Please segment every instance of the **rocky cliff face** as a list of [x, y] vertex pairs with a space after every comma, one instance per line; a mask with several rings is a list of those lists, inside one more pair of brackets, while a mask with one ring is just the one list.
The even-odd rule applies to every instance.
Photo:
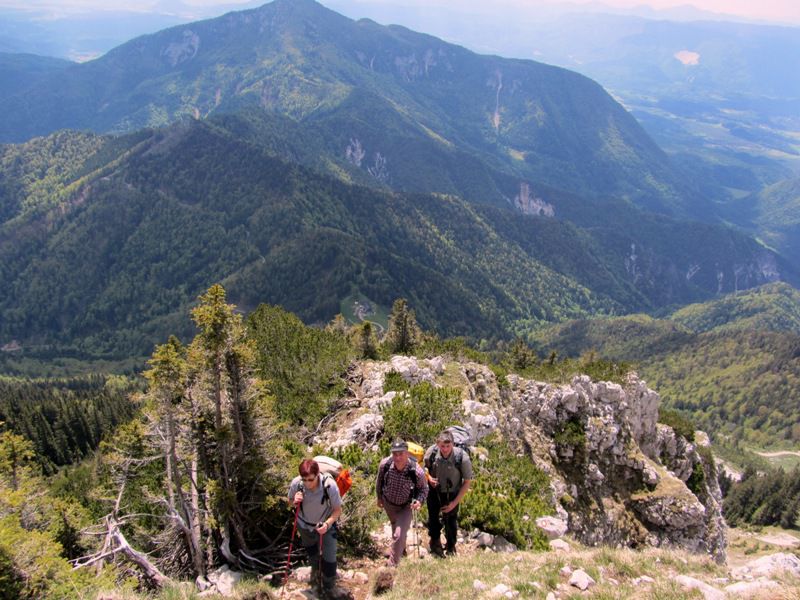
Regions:
[[383, 395], [383, 378], [388, 371], [398, 371], [409, 382], [427, 381], [461, 386], [467, 428], [471, 431], [474, 445], [486, 435], [497, 430], [515, 448], [529, 457], [550, 476], [555, 510], [569, 523], [569, 531], [584, 544], [626, 546], [677, 546], [713, 556], [719, 563], [725, 560], [726, 526], [721, 514], [721, 494], [714, 475], [714, 465], [706, 463], [696, 447], [665, 425], [657, 423], [659, 396], [634, 374], [629, 376], [625, 385], [593, 381], [585, 376], [576, 377], [567, 385], [557, 385], [510, 376], [500, 383], [491, 370], [476, 363], [446, 363], [440, 358], [423, 361], [406, 357], [395, 357], [388, 363], [364, 362], [351, 371], [352, 409], [336, 430], [329, 431], [317, 441], [329, 446], [343, 446], [351, 443], [374, 444], [382, 432], [381, 405], [391, 402], [394, 391]]

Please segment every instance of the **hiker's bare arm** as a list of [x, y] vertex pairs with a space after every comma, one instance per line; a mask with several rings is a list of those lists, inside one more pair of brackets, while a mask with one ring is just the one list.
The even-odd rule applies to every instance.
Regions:
[[332, 509], [331, 515], [324, 521], [320, 523], [316, 529], [319, 533], [323, 535], [329, 531], [333, 525], [337, 520], [341, 514], [342, 510], [341, 505]]
[[337, 521], [340, 516], [342, 512], [342, 505], [332, 508], [331, 514], [326, 521], [331, 525]]

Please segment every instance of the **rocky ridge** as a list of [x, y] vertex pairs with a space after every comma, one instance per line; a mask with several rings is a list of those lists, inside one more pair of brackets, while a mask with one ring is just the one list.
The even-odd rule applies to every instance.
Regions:
[[473, 446], [491, 432], [498, 432], [516, 451], [526, 454], [550, 476], [553, 504], [558, 517], [568, 524], [568, 533], [585, 545], [676, 547], [709, 555], [719, 562], [725, 562], [727, 528], [721, 514], [721, 494], [715, 477], [704, 477], [715, 467], [706, 464], [697, 447], [665, 425], [657, 423], [659, 396], [634, 374], [629, 375], [624, 385], [608, 382], [595, 382], [586, 376], [574, 377], [569, 384], [559, 385], [509, 375], [501, 382], [488, 367], [475, 363], [449, 362], [440, 357], [424, 360], [399, 355], [386, 362], [364, 361], [350, 371], [348, 407], [315, 442], [332, 449], [355, 443], [365, 447], [377, 446], [383, 430], [382, 407], [390, 403], [398, 392], [383, 393], [384, 375], [393, 370], [410, 383], [427, 382], [461, 387], [466, 427], [470, 432]]

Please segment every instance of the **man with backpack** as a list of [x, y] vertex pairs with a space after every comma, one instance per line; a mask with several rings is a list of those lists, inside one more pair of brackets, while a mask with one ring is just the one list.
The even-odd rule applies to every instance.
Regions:
[[297, 507], [297, 527], [302, 544], [306, 550], [311, 568], [311, 584], [319, 587], [324, 597], [333, 600], [352, 597], [347, 591], [336, 586], [337, 566], [336, 558], [338, 530], [336, 523], [342, 511], [342, 500], [335, 480], [329, 475], [320, 473], [319, 465], [315, 460], [307, 459], [299, 464], [299, 476], [294, 478], [290, 485], [288, 494], [289, 502]]
[[379, 465], [376, 485], [377, 503], [379, 507], [384, 509], [391, 523], [393, 540], [387, 566], [397, 567], [405, 549], [407, 533], [411, 525], [413, 511], [419, 510], [428, 493], [428, 487], [425, 474], [418, 463], [410, 458], [407, 443], [402, 440], [396, 440], [391, 447], [391, 455], [383, 459]]
[[[439, 434], [435, 444], [426, 451], [424, 461], [428, 474], [428, 479], [431, 489], [427, 498], [428, 514], [428, 531], [430, 538], [430, 551], [435, 556], [456, 555], [458, 506], [469, 488], [474, 475], [469, 452], [455, 445], [453, 434], [448, 429]], [[442, 527], [444, 521], [446, 547], [443, 551], [440, 535]]]

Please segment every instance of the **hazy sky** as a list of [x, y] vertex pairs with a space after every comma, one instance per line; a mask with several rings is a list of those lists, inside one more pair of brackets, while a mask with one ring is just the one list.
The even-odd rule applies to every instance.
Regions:
[[[621, 8], [630, 8], [644, 5], [659, 9], [690, 5], [703, 10], [749, 18], [796, 24], [800, 24], [800, 0], [581, 0], [547, 0], [551, 4], [604, 4]], [[168, 12], [176, 3], [169, 0], [0, 0], [0, 7], [27, 8], [47, 8], [57, 12], [68, 12], [72, 9], [111, 10], [111, 9]], [[542, 0], [357, 0], [365, 4], [412, 4], [418, 6], [435, 4], [439, 5], [480, 6], [483, 10], [494, 5], [500, 8], [513, 7], [530, 8], [544, 1]], [[217, 6], [223, 11], [239, 4], [254, 5], [253, 0], [182, 0], [183, 4], [205, 9], [203, 12], [207, 14], [207, 9]], [[324, 5], [327, 0], [321, 0]]]

